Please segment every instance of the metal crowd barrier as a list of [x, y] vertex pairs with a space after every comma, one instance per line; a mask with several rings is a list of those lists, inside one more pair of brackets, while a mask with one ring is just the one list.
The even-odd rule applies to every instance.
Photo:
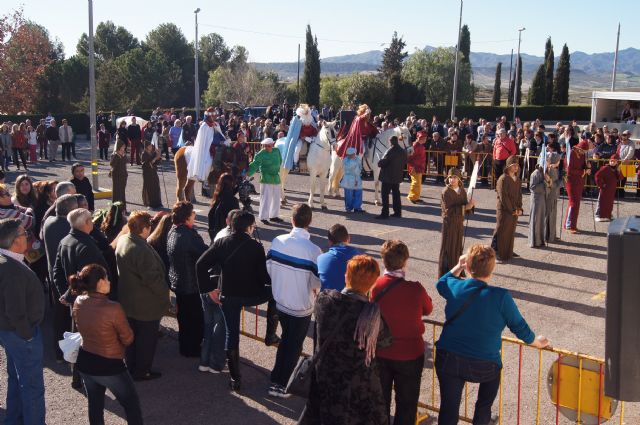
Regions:
[[[625, 404], [604, 395], [604, 360], [593, 356], [556, 348], [539, 349], [514, 338], [502, 336], [502, 355], [503, 365], [497, 402], [497, 414], [493, 420], [493, 424], [508, 425], [525, 423], [546, 424], [556, 423], [599, 424], [609, 421], [623, 425]], [[439, 387], [434, 366], [436, 353], [435, 343], [443, 326], [442, 322], [425, 318], [427, 343], [431, 347], [427, 352], [427, 360], [431, 362], [431, 368], [426, 368], [422, 378], [423, 385], [430, 378], [430, 389], [428, 393], [422, 392], [418, 405], [417, 425], [439, 411]], [[264, 338], [259, 335], [259, 330], [264, 331], [266, 321], [260, 318], [260, 307], [252, 307], [241, 312], [241, 335], [264, 343]], [[477, 392], [477, 384], [465, 384], [459, 420], [472, 424], [471, 399]], [[532, 386], [531, 378], [525, 374], [532, 374], [535, 381]], [[548, 394], [543, 396], [545, 380]], [[542, 373], [546, 367], [550, 368], [545, 377]], [[503, 412], [510, 412], [507, 420]], [[253, 319], [247, 319], [247, 315], [254, 315]]]

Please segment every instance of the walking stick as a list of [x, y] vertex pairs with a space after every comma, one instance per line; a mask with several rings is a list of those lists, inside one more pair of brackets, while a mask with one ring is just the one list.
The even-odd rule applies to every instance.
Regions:
[[594, 205], [593, 196], [589, 197], [591, 198], [592, 216], [594, 229], [594, 232], [596, 232], [596, 227], [595, 214]]
[[[468, 225], [469, 217], [470, 216], [465, 214], [465, 210], [463, 210], [463, 214], [467, 215], [466, 216], [465, 224], [463, 234], [463, 252], [466, 240], [466, 233]], [[479, 173], [481, 168], [482, 169], [484, 163], [488, 155], [484, 155], [483, 161], [479, 164], [478, 171]], [[469, 201], [470, 203], [473, 199], [473, 197], [474, 191], [472, 191]], [[475, 189], [475, 188], [476, 187], [472, 188]]]
[[561, 226], [559, 234], [560, 234], [559, 240], [562, 236], [562, 231], [564, 227], [564, 207], [565, 197], [562, 198], [561, 214], [561, 218], [560, 222]]
[[168, 196], [166, 187], [166, 183], [164, 173], [164, 168], [162, 164], [160, 164], [160, 167], [163, 183], [165, 195], [165, 198], [167, 207], [170, 207], [168, 199]]

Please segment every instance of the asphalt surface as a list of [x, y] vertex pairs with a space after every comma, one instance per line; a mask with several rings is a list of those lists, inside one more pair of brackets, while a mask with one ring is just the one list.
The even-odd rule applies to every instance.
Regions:
[[[563, 231], [561, 240], [541, 250], [527, 247], [528, 215], [520, 217], [514, 249], [521, 257], [496, 268], [493, 284], [509, 289], [532, 329], [550, 339], [554, 347], [604, 357], [605, 302], [607, 247], [607, 223], [594, 223], [591, 199], [582, 202], [578, 227], [584, 231], [574, 236]], [[137, 384], [146, 424], [294, 424], [303, 409], [304, 401], [295, 397], [285, 400], [270, 398], [266, 392], [276, 350], [244, 336], [241, 340], [243, 387], [239, 394], [228, 391], [228, 373], [214, 375], [197, 371], [198, 360], [179, 357], [177, 346], [177, 322], [168, 316], [162, 322], [163, 336], [159, 342], [154, 366], [163, 372], [162, 379]], [[433, 299], [434, 307], [431, 319], [443, 320], [444, 303], [435, 290], [441, 226], [439, 194], [443, 187], [429, 179], [423, 190], [424, 205], [412, 205], [405, 199], [409, 184], [400, 185], [403, 196], [403, 217], [382, 222], [372, 219], [381, 209], [373, 205], [373, 182], [365, 181], [364, 205], [367, 215], [345, 214], [342, 199], [327, 199], [328, 211], [315, 210], [310, 232], [313, 242], [327, 250], [326, 230], [335, 223], [345, 223], [352, 236], [352, 244], [378, 258], [381, 244], [387, 239], [399, 239], [408, 244], [411, 256], [407, 278], [421, 281]], [[504, 351], [503, 424], [516, 424], [519, 409], [522, 423], [535, 423], [539, 372], [542, 376], [540, 398], [541, 424], [555, 423], [555, 406], [551, 403], [547, 388], [547, 372], [558, 354], [544, 353], [539, 368], [537, 351], [525, 348], [522, 355], [521, 388], [518, 392], [518, 346], [506, 345]], [[51, 318], [48, 314], [43, 326], [45, 333], [45, 377], [48, 424], [79, 424], [87, 422], [87, 403], [83, 393], [71, 389], [69, 365], [54, 363]], [[495, 194], [491, 189], [479, 188], [475, 193], [477, 206], [467, 225], [465, 248], [476, 242], [488, 244], [495, 224]], [[437, 405], [439, 400], [434, 388], [431, 354], [433, 336], [440, 331], [428, 325], [425, 334], [426, 359], [422, 383], [421, 402]], [[28, 172], [36, 179], [69, 179], [71, 163], [55, 163], [41, 162]], [[128, 196], [129, 210], [143, 209], [141, 198], [141, 170], [139, 166], [129, 167]], [[308, 176], [292, 174], [287, 182], [287, 198], [293, 202], [304, 202], [308, 197]], [[172, 162], [163, 162], [160, 180], [165, 206], [175, 202], [175, 176]], [[267, 249], [272, 238], [289, 230], [290, 207], [284, 207], [280, 213], [286, 224], [259, 227], [259, 235]], [[125, 424], [123, 411], [109, 392], [104, 420], [110, 424]], [[206, 222], [208, 199], [197, 195], [197, 228], [207, 242]], [[6, 386], [5, 358], [3, 352], [0, 356], [0, 421], [4, 418]], [[640, 424], [640, 407], [629, 402], [625, 407], [625, 424]], [[619, 216], [637, 214], [640, 204], [629, 197], [619, 203]], [[461, 405], [461, 412], [472, 414], [477, 385], [469, 385], [469, 403]], [[101, 187], [110, 187], [107, 161], [99, 165]], [[78, 155], [90, 175], [86, 142], [79, 141]], [[255, 329], [254, 314], [246, 314], [247, 332]], [[524, 194], [525, 214], [529, 211], [529, 194]], [[14, 172], [7, 174], [7, 182], [12, 183], [18, 174]], [[107, 200], [96, 201], [96, 208], [106, 207]], [[310, 352], [311, 345], [308, 337], [304, 350]], [[499, 400], [495, 399], [494, 412], [498, 413]], [[560, 415], [560, 423], [576, 423], [565, 419]], [[258, 334], [263, 335], [263, 325], [260, 321]], [[431, 417], [422, 423], [435, 423]], [[521, 400], [518, 410], [518, 393]]]

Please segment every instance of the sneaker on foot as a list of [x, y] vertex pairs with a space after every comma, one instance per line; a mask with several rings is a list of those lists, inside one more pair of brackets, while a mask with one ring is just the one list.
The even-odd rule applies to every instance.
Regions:
[[290, 394], [286, 393], [286, 389], [282, 386], [278, 384], [272, 383], [270, 387], [269, 386], [268, 394], [271, 396], [281, 398], [289, 398]]

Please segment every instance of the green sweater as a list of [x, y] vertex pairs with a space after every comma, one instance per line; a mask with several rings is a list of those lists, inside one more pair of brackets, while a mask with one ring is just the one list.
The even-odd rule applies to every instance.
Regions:
[[258, 171], [261, 173], [260, 183], [267, 184], [280, 184], [280, 179], [279, 172], [282, 160], [280, 151], [274, 148], [270, 153], [265, 149], [263, 149], [255, 155], [254, 159], [250, 164], [248, 172], [249, 176]]

